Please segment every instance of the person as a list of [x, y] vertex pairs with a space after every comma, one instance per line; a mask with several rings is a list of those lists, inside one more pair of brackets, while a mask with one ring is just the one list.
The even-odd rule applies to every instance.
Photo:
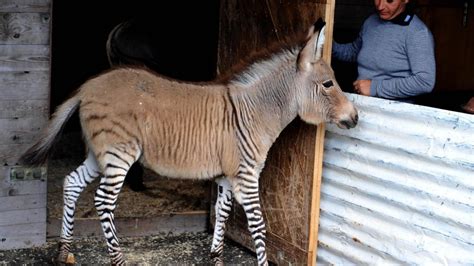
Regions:
[[432, 34], [425, 24], [414, 14], [413, 4], [406, 0], [374, 0], [376, 11], [365, 20], [357, 38], [351, 43], [340, 44], [333, 40], [333, 57], [339, 60], [349, 62], [357, 62], [358, 77], [352, 84], [355, 93], [367, 96], [371, 96], [408, 102], [414, 102], [416, 96], [423, 94], [430, 93], [434, 88], [436, 73], [434, 46], [434, 42]]

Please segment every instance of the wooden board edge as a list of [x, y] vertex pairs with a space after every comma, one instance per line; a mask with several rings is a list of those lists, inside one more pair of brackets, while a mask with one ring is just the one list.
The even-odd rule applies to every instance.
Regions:
[[319, 224], [320, 202], [320, 195], [322, 176], [322, 160], [324, 148], [325, 124], [320, 124], [317, 128], [315, 150], [314, 171], [312, 189], [311, 207], [310, 222], [310, 226], [308, 254], [308, 265], [312, 265], [316, 260], [317, 253], [318, 231]]
[[[316, 134], [315, 151], [312, 192], [311, 201], [310, 222], [308, 248], [308, 256], [307, 265], [316, 265], [318, 241], [319, 220], [320, 210], [320, 197], [322, 177], [323, 160], [324, 150], [325, 124], [321, 123], [317, 128]], [[326, 24], [325, 37], [326, 42], [324, 47], [323, 56], [324, 60], [329, 64], [331, 63], [333, 31], [334, 22], [335, 2], [337, 0], [328, 0], [326, 4], [325, 17]]]
[[326, 4], [325, 17], [326, 26], [325, 33], [325, 44], [323, 50], [323, 59], [329, 64], [331, 64], [332, 50], [333, 33], [334, 25], [335, 0], [328, 0]]
[[[0, 251], [9, 250], [29, 248], [40, 247], [46, 243], [46, 223], [44, 220], [43, 222], [24, 224], [4, 225], [0, 226]], [[0, 264], [3, 265], [1, 259]]]
[[[208, 231], [209, 211], [196, 211], [190, 212], [163, 214], [152, 217], [119, 217], [115, 218], [115, 223], [118, 230], [119, 237], [129, 237], [148, 236], [156, 234], [169, 233], [200, 232]], [[88, 237], [103, 237], [103, 233], [100, 224], [100, 219], [98, 218], [76, 218], [74, 222], [75, 229], [74, 236], [79, 238]], [[51, 239], [59, 238], [61, 229], [61, 218], [48, 218], [47, 227], [47, 238]]]

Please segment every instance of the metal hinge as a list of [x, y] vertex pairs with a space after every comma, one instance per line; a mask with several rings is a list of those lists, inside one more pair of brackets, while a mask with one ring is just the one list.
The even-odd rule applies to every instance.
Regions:
[[10, 168], [10, 180], [12, 181], [33, 180], [37, 180], [46, 179], [47, 170], [46, 167], [30, 167], [17, 166]]

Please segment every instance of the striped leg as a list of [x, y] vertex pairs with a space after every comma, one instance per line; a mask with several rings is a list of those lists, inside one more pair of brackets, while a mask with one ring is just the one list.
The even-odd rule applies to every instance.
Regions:
[[259, 193], [258, 174], [250, 174], [256, 172], [249, 168], [245, 173], [241, 172], [238, 177], [240, 181], [239, 184], [239, 195], [236, 195], [236, 198], [242, 206], [246, 215], [248, 224], [248, 228], [254, 241], [256, 253], [257, 255], [258, 265], [268, 265], [267, 259], [265, 239], [266, 231], [260, 204]]
[[93, 154], [89, 153], [85, 161], [75, 170], [66, 176], [63, 187], [64, 206], [63, 209], [62, 228], [59, 249], [59, 254], [57, 258], [57, 263], [66, 263], [70, 250], [73, 234], [74, 220], [74, 216], [77, 200], [84, 188], [100, 175], [100, 172]]
[[227, 178], [220, 178], [216, 180], [218, 187], [218, 192], [217, 199], [215, 207], [215, 213], [216, 217], [213, 238], [211, 250], [211, 257], [213, 261], [216, 265], [223, 265], [222, 257], [224, 242], [224, 236], [225, 232], [226, 222], [230, 214], [232, 206], [232, 188], [230, 183]]
[[105, 152], [100, 161], [103, 162], [104, 170], [104, 177], [100, 180], [100, 184], [95, 195], [95, 206], [99, 215], [103, 231], [107, 242], [108, 250], [111, 260], [112, 265], [123, 265], [125, 262], [120, 248], [114, 221], [114, 212], [118, 195], [123, 185], [125, 177], [132, 164], [139, 158], [135, 149], [130, 150], [130, 147], [120, 147], [122, 148], [113, 149]]

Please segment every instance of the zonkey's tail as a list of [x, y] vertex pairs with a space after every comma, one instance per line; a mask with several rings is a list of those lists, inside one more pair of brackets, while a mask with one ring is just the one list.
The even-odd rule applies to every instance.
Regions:
[[60, 134], [66, 123], [79, 107], [80, 100], [77, 94], [76, 94], [58, 107], [49, 122], [47, 127], [44, 130], [40, 136], [40, 139], [21, 156], [19, 160], [20, 164], [31, 165], [38, 165], [43, 164], [46, 160], [52, 148], [57, 141]]

